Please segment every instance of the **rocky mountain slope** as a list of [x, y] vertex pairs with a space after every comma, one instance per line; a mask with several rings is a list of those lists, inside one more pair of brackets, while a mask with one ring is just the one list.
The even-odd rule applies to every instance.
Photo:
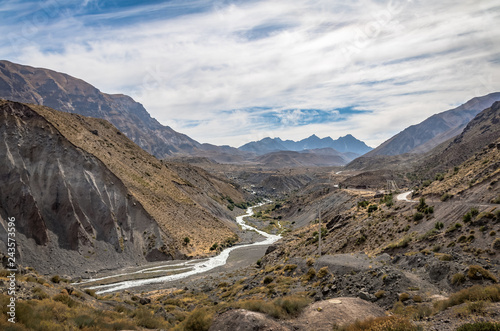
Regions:
[[232, 157], [246, 154], [234, 148], [216, 146], [208, 144], [201, 144], [187, 136], [159, 123], [156, 119], [152, 118], [143, 106], [128, 96], [120, 94], [106, 94], [84, 81], [63, 73], [56, 72], [48, 69], [38, 68], [17, 64], [0, 59], [0, 98], [21, 102], [48, 106], [57, 110], [104, 119], [111, 123], [142, 148], [151, 154], [161, 158], [177, 154], [209, 155], [216, 159], [220, 154], [228, 158], [227, 153]]
[[253, 152], [259, 155], [265, 154], [270, 152], [283, 151], [299, 151], [316, 149], [331, 148], [341, 153], [352, 153], [362, 155], [373, 149], [363, 142], [355, 138], [350, 134], [334, 140], [330, 137], [320, 138], [314, 135], [299, 141], [286, 140], [284, 141], [279, 138], [271, 138], [267, 137], [259, 141], [250, 142], [238, 148], [244, 151]]
[[441, 143], [459, 134], [465, 127], [469, 121], [481, 111], [490, 106], [494, 102], [500, 100], [500, 93], [498, 92], [479, 97], [473, 98], [464, 104], [458, 107], [432, 116], [420, 123], [409, 127], [391, 138], [364, 156], [369, 157], [379, 155], [397, 155], [407, 153], [423, 153], [429, 151]]
[[[45, 272], [58, 268], [62, 272], [80, 274], [84, 272], [153, 261], [208, 254], [213, 243], [233, 242], [237, 240], [234, 225], [225, 201], [229, 196], [237, 202], [243, 201], [243, 195], [228, 182], [214, 177], [199, 168], [163, 163], [140, 148], [107, 121], [58, 111], [47, 107], [0, 101], [0, 132], [2, 145], [0, 149], [2, 188], [0, 192], [0, 237], [6, 238], [6, 222], [8, 217], [16, 217], [19, 261]], [[5, 241], [1, 239], [2, 251], [6, 251]], [[184, 243], [184, 238], [189, 238], [189, 244]]]

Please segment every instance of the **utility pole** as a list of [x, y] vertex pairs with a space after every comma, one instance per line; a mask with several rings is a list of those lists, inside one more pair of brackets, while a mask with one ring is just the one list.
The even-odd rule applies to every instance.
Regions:
[[318, 213], [318, 221], [319, 227], [318, 234], [319, 238], [318, 243], [319, 256], [321, 257], [322, 252], [321, 251], [321, 234], [322, 230], [321, 228], [322, 224], [321, 219], [321, 212], [319, 208]]

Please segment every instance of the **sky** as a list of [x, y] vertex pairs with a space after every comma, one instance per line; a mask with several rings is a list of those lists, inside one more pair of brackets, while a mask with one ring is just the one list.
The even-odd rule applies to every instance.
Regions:
[[142, 104], [157, 121], [202, 142], [236, 147], [266, 137], [299, 140], [312, 135], [337, 137], [351, 134], [374, 147], [409, 126], [420, 122], [433, 114], [453, 108], [474, 97], [500, 91], [500, 2], [496, 0], [431, 1], [413, 0], [284, 0], [264, 1], [195, 0], [191, 1], [71, 0], [5, 0], [0, 3], [0, 58], [18, 63], [60, 71], [84, 80], [106, 93], [120, 93], [129, 95]]

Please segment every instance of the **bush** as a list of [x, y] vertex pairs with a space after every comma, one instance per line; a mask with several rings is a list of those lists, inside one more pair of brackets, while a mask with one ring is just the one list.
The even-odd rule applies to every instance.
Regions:
[[482, 322], [474, 322], [476, 323], [471, 323], [465, 324], [456, 329], [458, 331], [500, 331], [500, 323]]
[[300, 313], [311, 301], [309, 298], [302, 297], [294, 295], [291, 295], [276, 299], [271, 302], [260, 300], [251, 299], [238, 302], [237, 306], [241, 308], [253, 311], [260, 312], [267, 314], [275, 318], [283, 319], [298, 316]]
[[52, 277], [51, 280], [53, 283], [59, 283], [61, 279], [60, 278], [58, 275], [56, 275]]
[[89, 289], [85, 289], [84, 292], [89, 295], [95, 298], [97, 298], [97, 296], [95, 292], [95, 290]]
[[162, 318], [156, 316], [151, 313], [148, 309], [142, 307], [135, 310], [135, 311], [133, 315], [134, 319], [137, 321], [137, 325], [143, 327], [150, 329], [159, 329], [163, 328], [165, 323], [163, 322]]
[[329, 273], [328, 266], [327, 266], [320, 268], [320, 269], [317, 274], [317, 278], [320, 279], [321, 279], [328, 275]]
[[500, 238], [496, 238], [492, 243], [492, 248], [498, 250], [500, 250]]
[[219, 246], [218, 243], [214, 243], [210, 248], [210, 251], [216, 250], [218, 247]]
[[406, 301], [410, 299], [410, 295], [407, 293], [401, 293], [399, 296], [399, 301], [403, 302]]
[[183, 330], [192, 331], [208, 331], [212, 323], [214, 312], [206, 308], [197, 308], [189, 315], [184, 323], [184, 327]]
[[78, 328], [83, 329], [81, 328], [92, 327], [96, 325], [95, 319], [88, 315], [81, 315], [79, 316], [78, 316], [73, 319]]
[[380, 290], [376, 292], [375, 291], [374, 296], [378, 299], [382, 298], [385, 294], [386, 292], [384, 290]]
[[441, 173], [437, 173], [435, 177], [435, 180], [441, 181], [444, 180], [444, 175]]
[[448, 193], [444, 193], [441, 197], [440, 199], [443, 203], [444, 202], [452, 198], [454, 196]]
[[312, 266], [308, 271], [303, 277], [303, 280], [308, 281], [312, 280], [316, 275], [316, 272], [314, 268]]
[[476, 285], [471, 287], [452, 294], [451, 293], [450, 297], [446, 300], [439, 301], [435, 303], [435, 307], [439, 310], [444, 310], [449, 307], [459, 305], [468, 301], [470, 302], [475, 301], [487, 301], [496, 302], [500, 301], [500, 285], [496, 285], [484, 286]]
[[413, 220], [417, 222], [418, 221], [422, 220], [424, 216], [422, 213], [418, 212], [413, 215]]
[[445, 225], [441, 222], [436, 222], [435, 225], [435, 229], [437, 230], [441, 230], [444, 226]]
[[495, 282], [498, 282], [497, 278], [491, 273], [487, 270], [478, 265], [470, 265], [468, 270], [467, 275], [470, 279], [474, 279], [476, 280], [486, 278], [484, 279], [489, 279]]
[[33, 298], [37, 300], [41, 300], [45, 299], [49, 297], [49, 295], [43, 291], [40, 287], [37, 287], [32, 289], [32, 293], [34, 294]]
[[359, 209], [360, 208], [366, 208], [369, 204], [369, 202], [365, 200], [361, 201], [359, 201], [357, 205]]
[[263, 283], [266, 285], [271, 283], [273, 281], [273, 277], [268, 275], [269, 276], [267, 276], [263, 279]]
[[365, 320], [361, 321], [357, 321], [353, 323], [346, 326], [341, 327], [336, 325], [333, 326], [333, 331], [353, 331], [372, 330], [403, 331], [416, 331], [420, 330], [420, 328], [412, 324], [412, 322], [405, 318], [400, 316], [385, 316], [383, 317], [372, 318]]
[[457, 273], [452, 276], [451, 283], [454, 285], [459, 285], [466, 281], [465, 280], [466, 278], [464, 274], [460, 273]]
[[377, 210], [378, 208], [378, 206], [374, 204], [373, 204], [369, 206], [367, 210], [368, 213], [371, 213]]
[[78, 303], [69, 297], [69, 295], [65, 294], [59, 294], [51, 298], [55, 301], [57, 301], [62, 303], [66, 305], [71, 308], [71, 307], [75, 307]]
[[295, 264], [288, 264], [287, 266], [286, 264], [283, 270], [286, 272], [295, 270], [297, 267], [297, 265]]

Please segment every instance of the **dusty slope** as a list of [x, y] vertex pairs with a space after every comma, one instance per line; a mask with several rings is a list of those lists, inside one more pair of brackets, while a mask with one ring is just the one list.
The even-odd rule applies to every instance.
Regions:
[[[209, 175], [203, 170], [186, 166], [164, 164], [141, 149], [106, 121], [57, 111], [49, 108], [2, 101], [1, 133], [4, 141], [2, 152], [2, 176], [7, 184], [2, 189], [1, 204], [2, 232], [6, 231], [4, 221], [9, 216], [19, 216], [18, 231], [28, 238], [23, 246], [25, 263], [34, 263], [42, 270], [41, 263], [54, 268], [61, 258], [74, 267], [81, 264], [86, 268], [116, 267], [119, 263], [133, 263], [208, 253], [213, 242], [222, 242], [235, 237], [229, 212], [223, 202], [229, 195], [236, 201], [241, 201], [243, 195], [228, 183]], [[44, 259], [36, 260], [37, 250], [43, 253]], [[190, 245], [182, 244], [185, 237], [190, 237]], [[50, 254], [54, 251], [64, 250], [64, 254]]]

